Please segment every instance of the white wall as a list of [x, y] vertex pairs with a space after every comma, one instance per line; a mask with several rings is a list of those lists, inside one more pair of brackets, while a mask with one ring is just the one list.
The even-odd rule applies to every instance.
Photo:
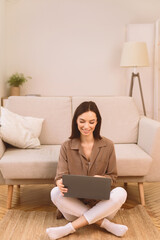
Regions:
[[[0, 100], [1, 98], [3, 95], [4, 97], [6, 93], [5, 92], [5, 84], [6, 86], [5, 81], [5, 0], [1, 0], [0, 3]], [[1, 101], [0, 101], [0, 105], [1, 105]]]
[[32, 80], [30, 80], [22, 87], [22, 94], [29, 94], [34, 93], [44, 95], [123, 95], [127, 94], [126, 87], [128, 79], [125, 76], [125, 70], [119, 67], [122, 46], [125, 39], [125, 26], [130, 23], [153, 23], [159, 17], [160, 1], [158, 0], [94, 0], [6, 0], [7, 14], [6, 20], [7, 24], [7, 55], [6, 53], [7, 60], [6, 64], [7, 72], [7, 76], [16, 71], [25, 73], [32, 76]]

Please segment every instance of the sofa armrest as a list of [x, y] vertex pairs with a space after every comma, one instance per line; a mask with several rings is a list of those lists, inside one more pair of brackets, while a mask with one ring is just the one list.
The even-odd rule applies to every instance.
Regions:
[[159, 172], [160, 166], [160, 122], [151, 119], [146, 117], [142, 117], [140, 120], [139, 124], [138, 143], [139, 146], [152, 157], [153, 161], [151, 167], [151, 168], [146, 178], [149, 181], [160, 181], [160, 176]]
[[2, 157], [6, 149], [6, 147], [4, 143], [1, 138], [0, 136], [0, 159]]

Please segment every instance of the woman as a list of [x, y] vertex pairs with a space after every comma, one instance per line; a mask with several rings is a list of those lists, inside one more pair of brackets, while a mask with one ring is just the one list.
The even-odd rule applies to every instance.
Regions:
[[103, 200], [99, 201], [91, 200], [62, 197], [67, 190], [64, 186], [62, 180], [62, 176], [65, 174], [84, 175], [110, 178], [113, 186], [115, 185], [117, 175], [116, 160], [115, 152], [113, 143], [109, 139], [100, 136], [101, 118], [99, 111], [95, 103], [91, 101], [81, 103], [77, 108], [74, 114], [72, 122], [72, 132], [69, 140], [68, 140], [62, 144], [59, 159], [57, 170], [56, 178], [55, 178], [57, 187], [54, 187], [51, 192], [51, 198], [53, 202], [69, 222], [66, 226], [49, 228], [46, 231], [48, 235], [51, 239], [58, 239], [74, 232], [78, 229], [89, 224], [96, 224], [111, 233], [117, 236], [123, 236], [128, 229], [127, 226], [116, 224], [111, 221], [117, 212], [119, 210], [126, 200], [127, 194], [123, 188], [119, 187], [114, 188], [111, 191], [109, 200]]

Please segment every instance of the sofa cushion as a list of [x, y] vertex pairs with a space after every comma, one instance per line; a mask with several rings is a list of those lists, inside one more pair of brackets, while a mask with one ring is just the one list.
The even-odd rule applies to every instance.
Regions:
[[4, 154], [0, 161], [0, 167], [2, 174], [5, 179], [48, 179], [52, 178], [52, 180], [55, 176], [57, 166], [57, 162], [59, 155], [60, 149], [60, 145], [40, 145], [42, 146], [38, 149], [24, 149], [8, 148], [7, 150]]
[[1, 122], [0, 133], [2, 140], [14, 146], [21, 148], [34, 148], [40, 146], [40, 142], [38, 138], [41, 132], [43, 120], [45, 120], [41, 118], [25, 117], [12, 112], [5, 108], [1, 107]]
[[11, 96], [13, 97], [9, 97], [6, 103], [5, 107], [11, 111], [24, 116], [30, 116], [40, 118], [44, 118], [44, 121], [40, 137], [39, 137], [41, 144], [61, 144], [70, 136], [71, 130], [71, 98], [69, 97], [43, 97], [23, 96]]
[[[8, 148], [4, 154], [0, 162], [0, 168], [5, 179], [53, 179], [55, 176], [60, 149], [60, 145], [42, 145], [39, 149], [25, 149]], [[152, 162], [152, 158], [146, 153], [136, 144], [115, 144], [115, 149], [116, 153], [117, 161], [118, 176], [145, 176], [148, 172], [150, 168]]]
[[72, 102], [73, 110], [73, 114], [78, 105], [84, 101], [94, 101], [97, 105], [100, 111], [102, 118], [102, 124], [101, 135], [106, 137], [110, 139], [115, 143], [137, 143], [138, 133], [138, 125], [140, 117], [139, 113], [135, 104], [133, 100], [133, 98], [124, 96], [120, 97], [72, 97]]
[[146, 176], [151, 166], [152, 160], [153, 159], [136, 144], [115, 144], [115, 149], [117, 160], [118, 177], [119, 176]]

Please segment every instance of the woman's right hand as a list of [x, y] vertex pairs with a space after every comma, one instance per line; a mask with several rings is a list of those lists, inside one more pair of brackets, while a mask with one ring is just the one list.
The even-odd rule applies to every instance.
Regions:
[[63, 183], [62, 178], [58, 180], [57, 179], [56, 184], [63, 196], [64, 196], [64, 192], [65, 194], [68, 190], [68, 189], [64, 187]]

